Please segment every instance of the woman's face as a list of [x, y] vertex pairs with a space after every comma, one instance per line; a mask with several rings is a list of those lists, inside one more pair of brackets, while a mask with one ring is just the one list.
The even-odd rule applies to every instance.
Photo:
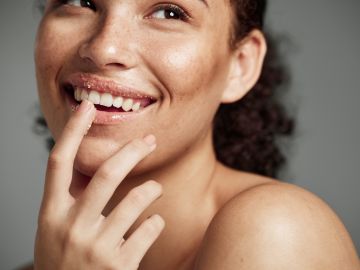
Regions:
[[[173, 159], [189, 150], [193, 146], [201, 142], [211, 129], [211, 122], [221, 99], [222, 91], [226, 87], [231, 55], [228, 44], [231, 18], [231, 12], [228, 1], [206, 0], [170, 0], [165, 2], [158, 0], [97, 0], [87, 1], [73, 0], [69, 1], [49, 0], [38, 31], [35, 52], [36, 71], [41, 108], [55, 140], [59, 137], [75, 106], [74, 91], [94, 91], [92, 95], [95, 100], [100, 97], [105, 103], [110, 101], [102, 96], [112, 97], [113, 107], [99, 106], [95, 122], [79, 148], [75, 166], [83, 173], [91, 175], [101, 163], [131, 139], [141, 137], [151, 133], [157, 137], [158, 148], [147, 163], [151, 167]], [[120, 96], [123, 100], [123, 110], [114, 107], [114, 100]], [[138, 102], [142, 105], [138, 111], [136, 107], [130, 110], [131, 101], [125, 106], [124, 101], [131, 98], [134, 106]]]

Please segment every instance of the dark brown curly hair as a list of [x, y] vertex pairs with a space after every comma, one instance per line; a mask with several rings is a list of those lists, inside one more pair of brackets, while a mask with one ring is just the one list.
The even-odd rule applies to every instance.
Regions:
[[[217, 158], [223, 163], [235, 169], [256, 173], [263, 175], [274, 177], [278, 174], [280, 168], [285, 162], [285, 158], [275, 140], [280, 136], [289, 135], [293, 133], [294, 127], [294, 120], [287, 113], [284, 107], [278, 99], [277, 90], [282, 89], [289, 83], [289, 75], [280, 59], [276, 43], [268, 34], [264, 33], [267, 41], [268, 51], [265, 59], [261, 76], [256, 84], [247, 95], [237, 102], [230, 104], [222, 104], [219, 109], [215, 117], [214, 124], [214, 141]], [[241, 40], [253, 29], [259, 29], [265, 32], [263, 28], [266, 8], [267, 4], [267, 0], [230, 0], [234, 11], [234, 19], [232, 35], [230, 39], [230, 46], [234, 47]]]
[[[260, 78], [251, 91], [239, 101], [231, 104], [221, 104], [214, 119], [214, 142], [216, 155], [219, 161], [235, 169], [251, 172], [267, 176], [276, 177], [281, 167], [285, 162], [285, 157], [277, 144], [277, 137], [293, 134], [294, 120], [289, 116], [276, 95], [278, 89], [283, 89], [288, 84], [289, 76], [279, 56], [275, 40], [265, 33], [268, 49]], [[267, 0], [230, 0], [234, 14], [233, 30], [228, 44], [233, 47], [247, 35], [252, 29], [259, 29], [265, 32], [263, 28]], [[45, 119], [41, 116], [36, 119], [36, 132], [44, 134], [47, 130]], [[54, 144], [52, 138], [47, 138], [47, 145], [50, 150]]]

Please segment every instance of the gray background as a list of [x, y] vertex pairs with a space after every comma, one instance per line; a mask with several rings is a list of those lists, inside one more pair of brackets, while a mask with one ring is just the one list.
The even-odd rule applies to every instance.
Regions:
[[[359, 183], [360, 128], [358, 119], [360, 115], [359, 63], [360, 35], [360, 0], [331, 1], [327, 0], [305, 1], [271, 0], [268, 21], [276, 32], [287, 35], [291, 42], [285, 51], [293, 74], [293, 80], [290, 93], [287, 97], [289, 109], [296, 114], [298, 122], [298, 132], [290, 153], [290, 164], [280, 178], [307, 188], [327, 201], [343, 220], [359, 250], [360, 242]], [[0, 35], [1, 39], [0, 62], [0, 126], [0, 269], [11, 269], [27, 261], [31, 260], [38, 208], [43, 188], [43, 179], [47, 154], [41, 138], [32, 133], [33, 120], [36, 114], [36, 93], [33, 63], [33, 43], [39, 15], [33, 9], [32, 0], [13, 0], [2, 2], [0, 13]]]

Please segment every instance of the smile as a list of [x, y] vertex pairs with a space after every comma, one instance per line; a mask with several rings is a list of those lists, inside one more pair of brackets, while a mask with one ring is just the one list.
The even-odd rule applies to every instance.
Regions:
[[[105, 110], [112, 107], [116, 109], [122, 110], [125, 112], [131, 111], [131, 110], [135, 112], [140, 110], [148, 105], [150, 101], [146, 99], [137, 99], [127, 98], [120, 96], [114, 96], [109, 93], [101, 93], [94, 90], [89, 91], [85, 89], [76, 88], [74, 92], [74, 97], [76, 101], [80, 102], [83, 100], [88, 100], [93, 103], [99, 110]], [[96, 105], [101, 105], [97, 107]], [[101, 107], [106, 107], [105, 109]]]
[[97, 124], [115, 124], [146, 112], [148, 107], [156, 102], [157, 98], [151, 95], [149, 95], [135, 89], [123, 86], [114, 81], [97, 77], [97, 76], [80, 73], [72, 75], [63, 85], [66, 94], [72, 110], [73, 110], [84, 100], [88, 100], [94, 104], [97, 111], [94, 123]]

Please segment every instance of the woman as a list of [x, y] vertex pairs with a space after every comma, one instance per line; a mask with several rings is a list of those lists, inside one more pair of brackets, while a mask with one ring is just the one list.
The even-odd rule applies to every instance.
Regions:
[[[231, 169], [223, 165], [216, 159], [212, 139], [214, 117], [220, 104], [238, 102], [252, 89], [260, 76], [267, 47], [261, 30], [265, 1], [178, 0], [166, 2], [151, 0], [108, 0], [78, 1], [48, 0], [38, 32], [35, 53], [36, 71], [40, 103], [47, 124], [56, 143], [50, 154], [36, 240], [34, 269], [270, 269], [359, 269], [358, 258], [348, 233], [334, 213], [319, 199], [303, 189], [262, 176]], [[218, 138], [216, 146], [222, 146], [222, 141]]]

